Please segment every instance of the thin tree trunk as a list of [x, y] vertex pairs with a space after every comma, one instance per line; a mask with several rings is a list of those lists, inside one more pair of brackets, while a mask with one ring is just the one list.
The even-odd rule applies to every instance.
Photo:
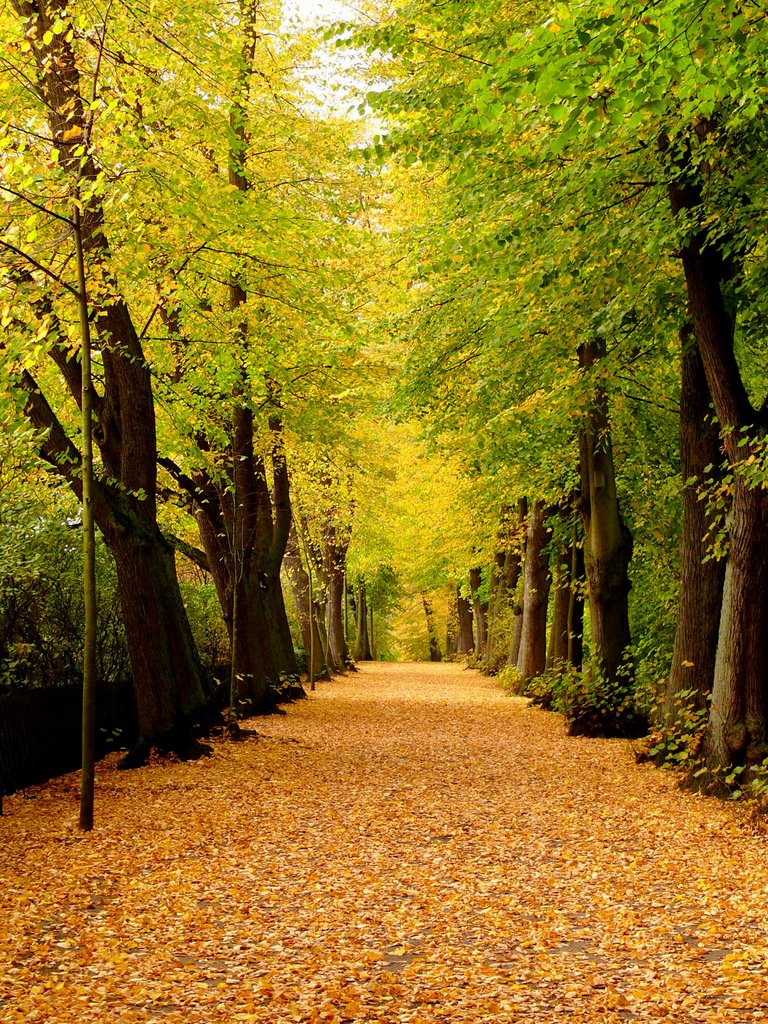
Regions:
[[569, 598], [568, 617], [568, 664], [581, 671], [583, 660], [584, 585], [585, 575], [584, 552], [578, 538], [576, 528], [574, 527], [572, 546], [571, 585]]
[[516, 668], [521, 681], [525, 682], [543, 673], [546, 664], [547, 612], [549, 589], [549, 556], [545, 549], [549, 541], [549, 532], [546, 525], [546, 511], [543, 501], [536, 501], [530, 511], [527, 527], [523, 606], [520, 643]]
[[344, 632], [343, 609], [344, 582], [346, 570], [346, 556], [348, 541], [340, 538], [336, 526], [332, 523], [327, 523], [324, 532], [324, 554], [325, 570], [328, 581], [327, 604], [327, 617], [328, 639], [331, 660], [337, 670], [343, 673], [350, 667], [350, 660], [346, 637]]
[[[569, 611], [571, 604], [571, 597], [570, 574], [567, 576], [559, 575], [553, 589], [552, 614], [546, 658], [546, 670], [568, 663], [569, 653]], [[562, 552], [562, 557], [572, 558], [570, 547]]]
[[356, 643], [354, 656], [356, 661], [372, 661], [368, 624], [368, 607], [365, 582], [361, 576], [357, 582], [355, 588], [356, 614]]
[[292, 523], [284, 561], [286, 572], [292, 591], [304, 647], [308, 661], [308, 667], [310, 674], [310, 683], [316, 678], [330, 679], [330, 674], [324, 660], [323, 647], [312, 605], [310, 579], [301, 559], [298, 537], [295, 527]]
[[519, 528], [521, 536], [519, 569], [512, 594], [512, 605], [513, 621], [510, 646], [508, 653], [508, 665], [516, 668], [518, 661], [522, 640], [524, 596], [524, 580], [519, 579], [525, 570], [525, 561], [527, 557], [527, 537], [528, 503], [525, 497], [518, 502]]
[[469, 655], [474, 649], [474, 642], [472, 612], [470, 603], [468, 599], [462, 596], [460, 591], [457, 587], [457, 594], [456, 605], [458, 625], [457, 638], [457, 653], [460, 655]]
[[450, 605], [446, 625], [446, 657], [449, 659], [455, 658], [458, 652], [459, 642], [459, 629], [458, 608], [455, 596]]
[[82, 509], [84, 620], [82, 711], [82, 749], [79, 824], [80, 830], [91, 831], [94, 823], [96, 689], [97, 632], [98, 622], [94, 510], [93, 505], [94, 476], [93, 467], [93, 388], [91, 364], [91, 342], [88, 300], [83, 249], [80, 205], [75, 202], [73, 216], [78, 275], [78, 300], [80, 319], [82, 390], [81, 395], [82, 433]]
[[430, 662], [441, 662], [443, 658], [440, 648], [436, 630], [434, 612], [432, 605], [427, 596], [426, 592], [423, 591], [421, 595], [426, 621], [429, 646]]
[[483, 657], [488, 639], [488, 624], [487, 619], [488, 603], [481, 600], [479, 592], [482, 582], [481, 571], [478, 567], [470, 571], [470, 583], [472, 594], [472, 606], [476, 637], [476, 653], [479, 659]]

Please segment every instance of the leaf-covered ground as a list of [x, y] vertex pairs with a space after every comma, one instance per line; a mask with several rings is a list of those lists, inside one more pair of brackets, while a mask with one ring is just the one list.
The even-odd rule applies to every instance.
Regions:
[[260, 736], [239, 744], [219, 743], [213, 759], [191, 764], [155, 764], [131, 773], [116, 772], [111, 761], [98, 767], [97, 831], [85, 837], [75, 831], [77, 779], [74, 775], [9, 799], [0, 826], [0, 1021], [193, 1024], [205, 1022], [565, 1022], [667, 1021], [685, 1023], [765, 1021], [768, 1014], [768, 847], [761, 835], [749, 834], [728, 806], [678, 793], [667, 774], [635, 765], [624, 742], [566, 739], [559, 720], [502, 693], [490, 679], [447, 665], [370, 665], [348, 679], [332, 682], [282, 716], [252, 721]]

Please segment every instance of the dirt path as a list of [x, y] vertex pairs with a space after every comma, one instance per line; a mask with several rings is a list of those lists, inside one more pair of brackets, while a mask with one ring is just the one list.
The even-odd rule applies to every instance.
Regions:
[[768, 1021], [768, 843], [741, 828], [727, 806], [678, 794], [669, 775], [633, 763], [624, 743], [567, 739], [557, 718], [530, 708], [475, 673], [440, 665], [370, 665], [357, 675], [327, 685], [283, 716], [253, 721], [260, 739], [217, 746], [215, 759], [191, 765], [153, 765], [130, 774], [99, 768], [98, 830], [87, 838], [74, 832], [77, 779], [73, 776], [8, 800], [0, 826], [0, 1021], [182, 1024], [248, 1022], [566, 1022], [670, 1021], [679, 1024]]

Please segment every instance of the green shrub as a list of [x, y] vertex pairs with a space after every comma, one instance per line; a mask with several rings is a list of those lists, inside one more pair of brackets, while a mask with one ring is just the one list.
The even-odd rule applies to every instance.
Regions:
[[636, 737], [643, 734], [647, 727], [646, 719], [635, 707], [630, 667], [614, 681], [606, 679], [594, 664], [587, 664], [582, 672], [569, 665], [561, 663], [527, 683], [524, 693], [537, 705], [564, 715], [570, 735], [613, 737]]
[[657, 764], [683, 769], [688, 771], [698, 766], [701, 743], [709, 714], [708, 707], [698, 707], [698, 694], [693, 690], [681, 690], [675, 699], [671, 715], [665, 715], [663, 709], [665, 678], [659, 681], [656, 701], [650, 705], [650, 718], [655, 723], [640, 749], [640, 757], [653, 760]]

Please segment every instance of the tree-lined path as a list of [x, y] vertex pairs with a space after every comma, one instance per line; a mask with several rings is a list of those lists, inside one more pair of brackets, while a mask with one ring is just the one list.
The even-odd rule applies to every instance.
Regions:
[[453, 665], [371, 664], [349, 678], [328, 684], [281, 716], [251, 720], [258, 733], [242, 743], [218, 742], [213, 760], [188, 764], [153, 763], [132, 773], [118, 773], [110, 760], [99, 767], [98, 786], [109, 811], [96, 833], [76, 834], [76, 777], [69, 776], [8, 800], [2, 831], [0, 1020], [9, 1021], [197, 1024], [201, 1022], [481, 1021], [572, 1022], [667, 1021], [682, 1024], [765, 1020], [768, 868], [764, 837], [748, 832], [728, 806], [677, 792], [672, 776], [634, 764], [625, 742], [568, 739], [558, 719], [504, 694], [493, 681]]

